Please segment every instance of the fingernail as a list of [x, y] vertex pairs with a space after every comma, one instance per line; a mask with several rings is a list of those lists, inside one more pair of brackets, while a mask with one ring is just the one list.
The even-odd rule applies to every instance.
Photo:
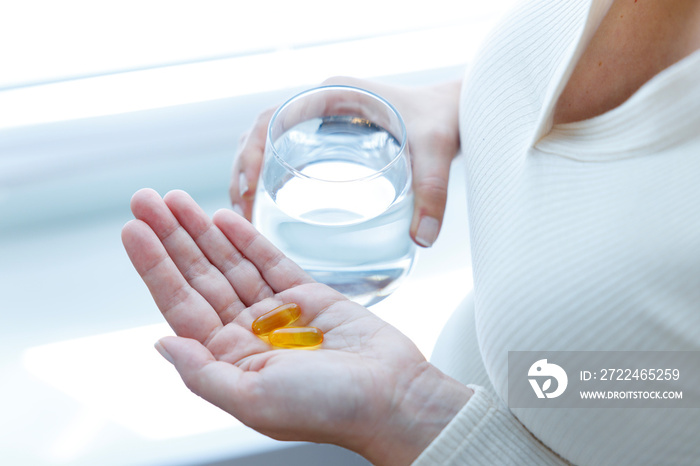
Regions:
[[434, 217], [424, 217], [420, 220], [415, 239], [418, 244], [424, 247], [429, 247], [433, 245], [438, 236], [439, 222]]
[[249, 186], [247, 177], [245, 173], [241, 172], [239, 175], [239, 180], [238, 178], [239, 186], [239, 194], [242, 199], [249, 190]]
[[241, 216], [244, 216], [243, 210], [241, 206], [238, 204], [233, 204], [232, 209], [234, 212]]
[[174, 361], [172, 357], [167, 351], [161, 343], [160, 341], [157, 341], [154, 346], [157, 351], [169, 362], [174, 365]]

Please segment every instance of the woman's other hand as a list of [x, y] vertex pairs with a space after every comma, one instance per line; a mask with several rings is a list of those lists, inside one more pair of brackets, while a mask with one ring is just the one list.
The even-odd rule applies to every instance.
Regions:
[[[409, 234], [417, 244], [429, 248], [437, 238], [442, 224], [446, 204], [450, 165], [459, 148], [458, 109], [460, 81], [424, 87], [405, 87], [388, 85], [354, 78], [336, 77], [325, 81], [322, 85], [346, 85], [363, 88], [382, 96], [395, 106], [404, 119], [407, 129], [409, 150], [412, 158], [415, 207]], [[251, 129], [241, 137], [238, 153], [235, 158], [230, 186], [230, 196], [234, 209], [250, 220], [265, 147], [267, 127], [275, 109], [269, 109], [259, 115]]]

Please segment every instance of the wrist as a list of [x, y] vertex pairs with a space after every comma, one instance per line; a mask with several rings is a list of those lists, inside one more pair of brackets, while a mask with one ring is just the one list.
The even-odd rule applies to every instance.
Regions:
[[434, 366], [426, 362], [422, 367], [418, 368], [414, 376], [405, 382], [403, 387], [399, 387], [396, 404], [378, 432], [360, 453], [376, 465], [399, 465], [410, 464], [419, 456], [465, 405], [473, 393], [471, 389], [441, 372]]

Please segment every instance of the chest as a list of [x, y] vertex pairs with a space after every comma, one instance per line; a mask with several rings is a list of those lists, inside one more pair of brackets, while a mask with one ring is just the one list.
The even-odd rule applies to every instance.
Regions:
[[695, 315], [694, 324], [689, 327], [668, 329], [675, 334], [669, 341], [693, 341], [699, 324], [700, 315], [695, 312], [700, 295], [700, 189], [695, 181], [700, 175], [700, 163], [683, 154], [616, 163], [586, 164], [532, 152], [503, 221], [472, 227], [488, 229], [488, 241], [472, 245], [483, 259], [474, 264], [477, 323], [500, 326], [497, 332], [487, 331], [482, 343], [501, 348], [538, 348], [545, 342], [553, 348], [566, 347], [577, 350], [601, 349], [600, 342], [619, 349], [643, 344], [644, 328], [663, 329], [667, 321], [681, 321]]
[[604, 113], [620, 105], [656, 74], [700, 48], [700, 2], [683, 0], [674, 2], [649, 2], [625, 0], [616, 0], [611, 6], [577, 64], [556, 104], [554, 112], [554, 124], [585, 120]]

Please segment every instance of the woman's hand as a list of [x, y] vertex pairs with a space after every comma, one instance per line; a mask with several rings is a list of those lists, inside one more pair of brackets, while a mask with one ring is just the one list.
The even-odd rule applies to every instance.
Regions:
[[[407, 129], [409, 149], [412, 158], [415, 205], [410, 234], [416, 243], [424, 247], [430, 247], [438, 236], [445, 210], [450, 165], [459, 148], [458, 113], [459, 92], [461, 83], [457, 81], [439, 85], [423, 87], [405, 87], [391, 86], [353, 78], [337, 77], [325, 81], [323, 85], [347, 85], [363, 88], [382, 96], [395, 106], [404, 119]], [[249, 132], [242, 138], [238, 154], [235, 159], [230, 187], [230, 195], [234, 208], [250, 220], [258, 177], [261, 169], [266, 139], [266, 129], [275, 109], [270, 109], [260, 114]]]
[[[147, 285], [161, 312], [178, 336], [163, 338], [155, 347], [175, 366], [189, 389], [260, 432], [278, 439], [333, 443], [354, 450], [376, 464], [406, 464], [413, 461], [467, 401], [471, 390], [432, 367], [408, 338], [364, 308], [326, 286], [316, 282], [262, 237], [244, 218], [230, 211], [218, 211], [211, 220], [185, 192], [175, 191], [162, 198], [152, 190], [141, 190], [134, 195], [131, 207], [136, 218], [125, 225], [121, 237], [133, 264]], [[322, 346], [315, 350], [295, 350], [274, 348], [251, 332], [252, 320], [281, 304], [295, 302], [303, 309], [297, 325], [318, 327], [326, 334]]]

